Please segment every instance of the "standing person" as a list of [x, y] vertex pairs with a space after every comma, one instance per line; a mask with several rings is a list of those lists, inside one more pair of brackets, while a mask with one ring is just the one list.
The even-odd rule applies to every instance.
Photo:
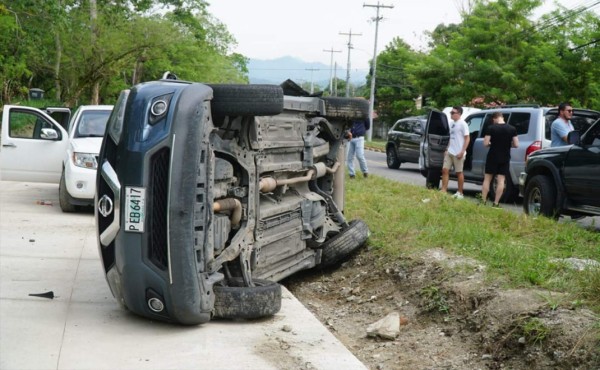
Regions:
[[365, 178], [368, 178], [368, 170], [366, 160], [364, 154], [364, 136], [366, 132], [370, 127], [370, 122], [367, 120], [355, 120], [348, 136], [350, 140], [347, 155], [347, 164], [349, 172], [349, 175], [351, 179], [355, 178], [355, 171], [353, 161], [355, 154], [359, 162], [360, 168]]
[[464, 179], [463, 169], [466, 156], [466, 152], [470, 139], [468, 126], [465, 121], [461, 119], [463, 110], [461, 106], [456, 106], [451, 109], [450, 135], [449, 146], [445, 153], [444, 158], [442, 172], [442, 191], [447, 192], [450, 168], [454, 167], [458, 182], [458, 191], [452, 196], [457, 199], [464, 199], [463, 193]]
[[490, 147], [486, 159], [484, 181], [482, 187], [482, 202], [486, 204], [489, 190], [492, 179], [496, 175], [497, 185], [493, 207], [499, 208], [499, 202], [505, 187], [505, 176], [510, 176], [509, 168], [510, 166], [510, 152], [511, 148], [517, 148], [519, 144], [516, 128], [505, 123], [502, 112], [495, 112], [492, 116], [493, 124], [489, 127], [484, 139], [484, 146]]
[[558, 108], [559, 112], [559, 116], [555, 119], [551, 125], [551, 147], [563, 146], [568, 144], [567, 138], [569, 132], [575, 130], [570, 120], [573, 115], [573, 109], [570, 103], [566, 102], [562, 102]]

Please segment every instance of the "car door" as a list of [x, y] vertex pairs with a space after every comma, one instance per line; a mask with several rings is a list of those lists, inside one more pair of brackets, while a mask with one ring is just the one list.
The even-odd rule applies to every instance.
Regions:
[[421, 120], [416, 119], [411, 121], [410, 130], [408, 134], [408, 138], [406, 142], [407, 157], [407, 161], [413, 163], [418, 163], [419, 155], [419, 147], [422, 137], [424, 129], [424, 126]]
[[599, 179], [600, 165], [600, 121], [597, 121], [584, 135], [581, 140], [581, 145], [573, 145], [566, 158], [564, 165], [564, 185], [569, 198], [576, 203], [583, 205], [590, 205], [596, 207], [600, 207], [600, 183]]
[[39, 109], [28, 107], [4, 105], [2, 119], [2, 139], [0, 151], [0, 176], [1, 180], [59, 183], [62, 167], [62, 163], [65, 157], [68, 144], [68, 138], [67, 131], [47, 114]]
[[425, 170], [441, 170], [443, 164], [444, 154], [448, 146], [450, 138], [448, 120], [446, 114], [437, 110], [431, 110], [428, 117], [426, 128], [422, 143], [421, 150], [423, 165]]
[[69, 131], [69, 122], [71, 118], [71, 111], [69, 108], [61, 107], [48, 107], [43, 109], [44, 113], [45, 112], [58, 123], [66, 130]]
[[485, 113], [481, 114], [474, 114], [468, 117], [466, 121], [469, 128], [470, 141], [466, 151], [465, 168], [465, 176], [479, 178], [483, 178], [484, 174], [484, 169], [488, 148], [483, 146], [483, 138], [481, 130], [482, 130], [486, 115]]

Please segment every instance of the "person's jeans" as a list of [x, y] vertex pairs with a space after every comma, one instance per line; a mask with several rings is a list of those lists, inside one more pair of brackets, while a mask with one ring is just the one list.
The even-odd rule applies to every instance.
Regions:
[[364, 137], [358, 137], [356, 138], [352, 138], [348, 145], [347, 158], [347, 164], [350, 176], [355, 176], [354, 162], [354, 157], [356, 154], [362, 173], [364, 174], [368, 173], [368, 170], [366, 160], [364, 156]]

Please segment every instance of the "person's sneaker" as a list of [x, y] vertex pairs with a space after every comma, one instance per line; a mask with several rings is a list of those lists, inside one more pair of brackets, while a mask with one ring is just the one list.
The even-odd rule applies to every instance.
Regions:
[[364, 173], [363, 176], [364, 174], [364, 178], [368, 178], [368, 173]]
[[497, 209], [501, 209], [500, 205], [497, 203], [493, 203], [492, 206], [492, 208]]
[[480, 199], [479, 198], [477, 205], [480, 206], [487, 206], [487, 201], [483, 201]]
[[452, 195], [452, 198], [461, 200], [462, 199], [464, 198], [463, 194], [462, 194], [458, 192], [456, 192], [456, 193]]
[[354, 179], [356, 177], [354, 175], [350, 175], [349, 177], [350, 179]]

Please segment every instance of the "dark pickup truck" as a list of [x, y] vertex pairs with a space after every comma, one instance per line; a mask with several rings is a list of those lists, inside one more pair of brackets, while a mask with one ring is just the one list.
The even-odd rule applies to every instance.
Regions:
[[523, 206], [525, 213], [532, 215], [541, 215], [554, 218], [564, 215], [575, 217], [600, 215], [600, 120], [598, 120], [581, 136], [579, 131], [570, 132], [568, 136], [569, 145], [544, 149], [533, 153], [529, 156], [525, 170], [520, 176], [519, 183], [520, 191], [524, 198]]

